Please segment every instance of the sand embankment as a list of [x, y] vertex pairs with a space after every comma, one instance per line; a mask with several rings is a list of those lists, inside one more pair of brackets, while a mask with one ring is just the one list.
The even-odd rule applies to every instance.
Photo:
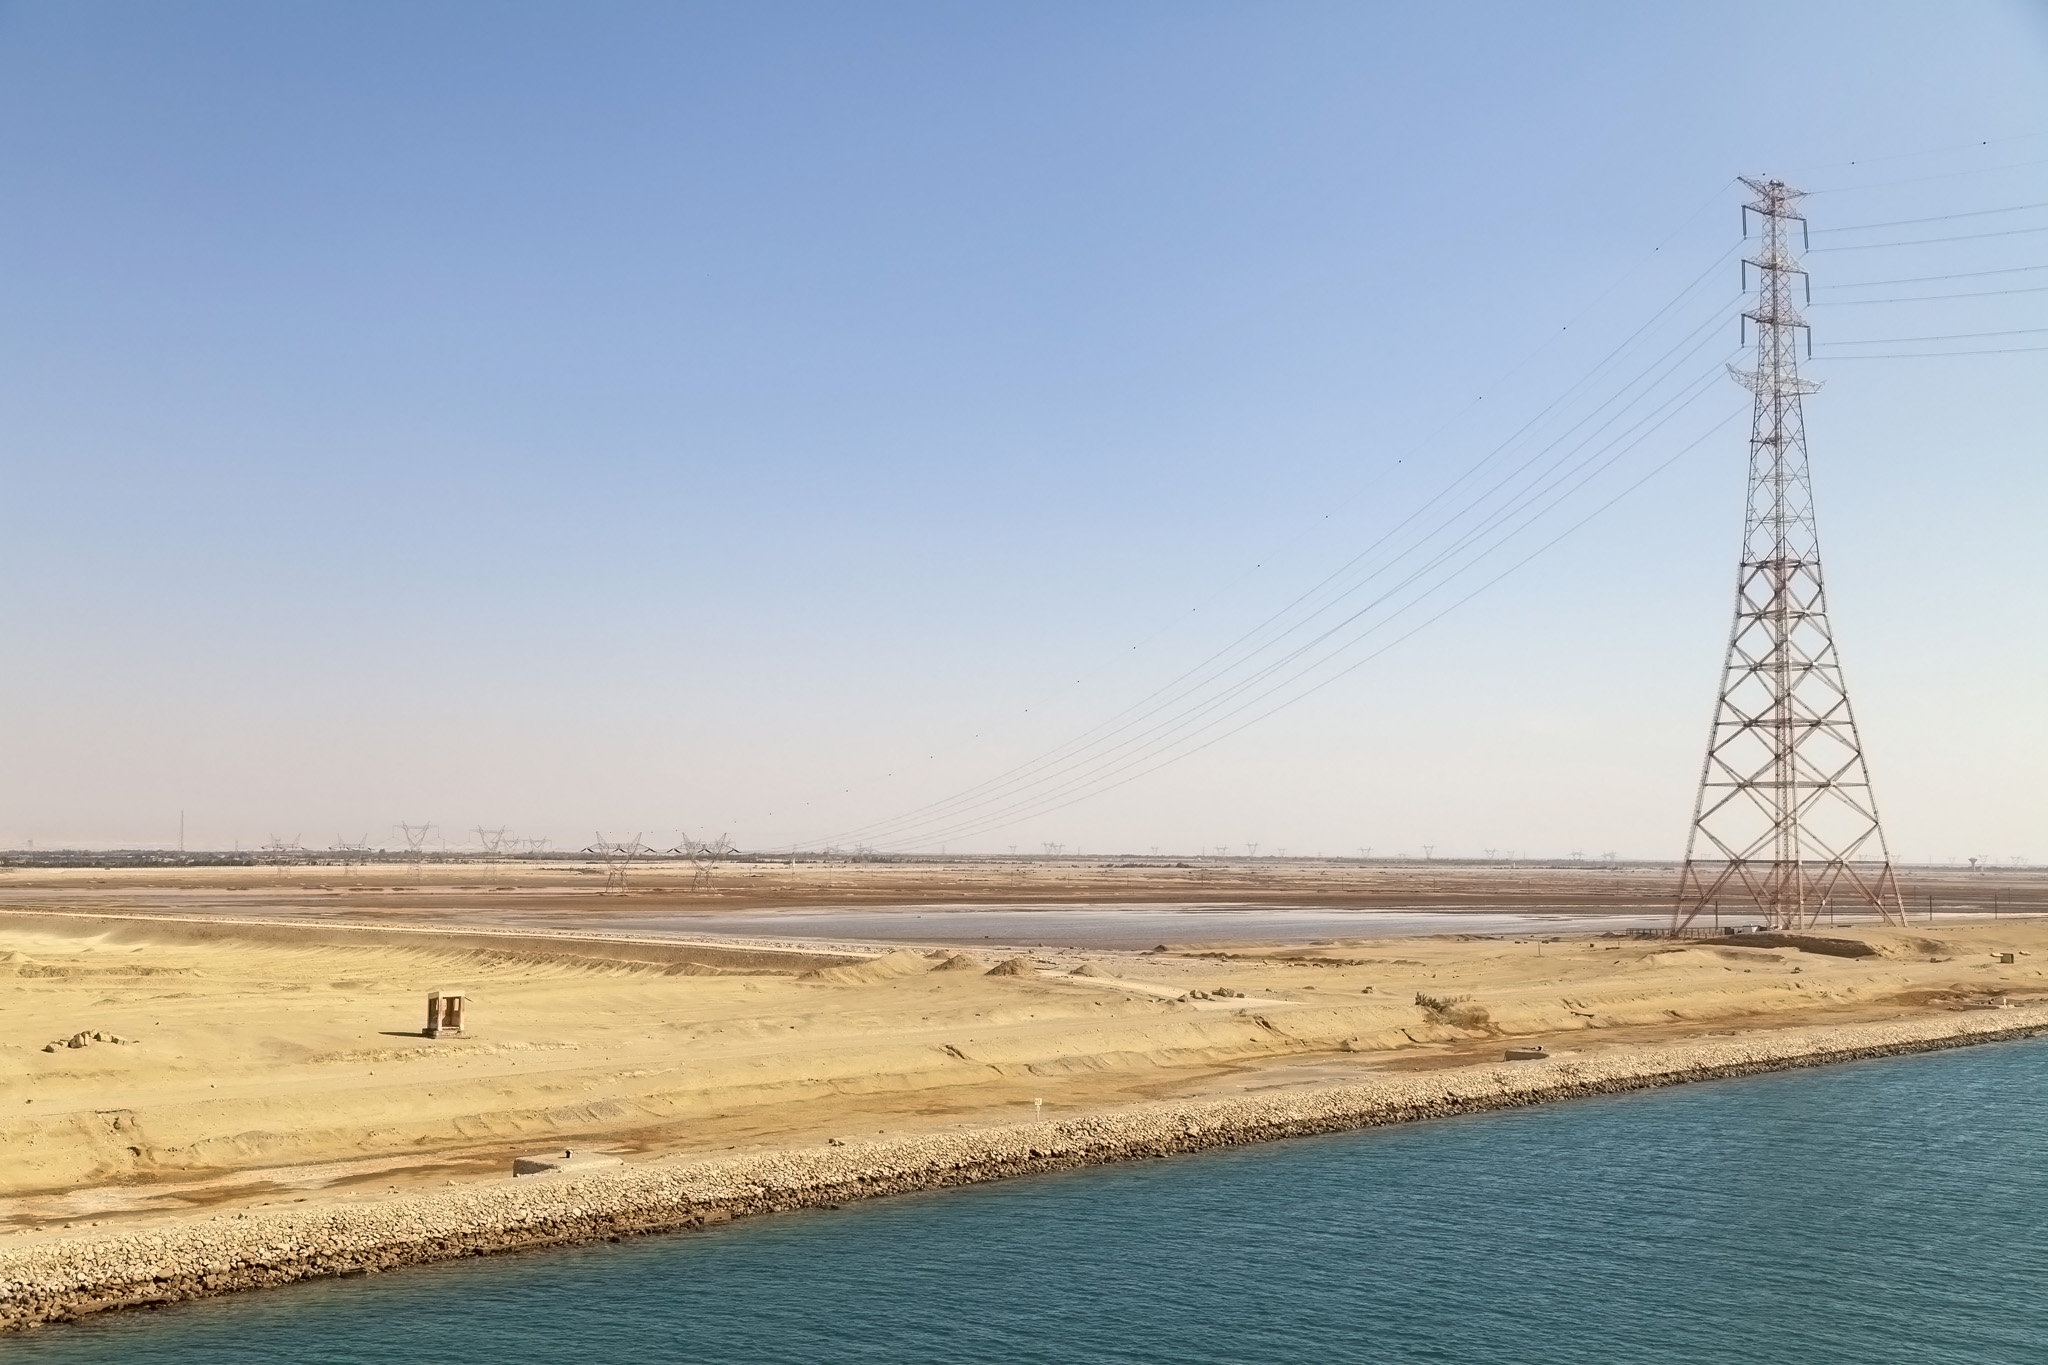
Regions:
[[[2048, 1002], [2048, 921], [1982, 922], [1941, 931], [1855, 930], [1773, 946], [1599, 937], [1378, 939], [1080, 954], [986, 943], [868, 955], [589, 936], [0, 911], [0, 1229], [46, 1235], [105, 1219], [143, 1219], [353, 1189], [403, 1193], [442, 1188], [446, 1178], [495, 1180], [518, 1155], [559, 1147], [677, 1159], [1008, 1122], [1036, 1098], [1055, 1114], [1097, 1113], [1265, 1087], [1360, 1082], [1377, 1070], [1446, 1070], [1498, 1057], [1509, 1041], [1580, 1051], [1712, 1041], [1712, 1033], [1948, 1015], [1964, 1004]], [[435, 988], [466, 992], [465, 1037], [423, 1037], [423, 1000]]]
[[124, 1235], [79, 1235], [0, 1251], [0, 1329], [20, 1328], [114, 1308], [162, 1304], [315, 1278], [361, 1274], [455, 1257], [701, 1227], [740, 1217], [1080, 1166], [1520, 1106], [1553, 1100], [2048, 1034], [2048, 1007], [1946, 1013], [1890, 1022], [1782, 1030], [1735, 1039], [1560, 1055], [1540, 1062], [1475, 1066], [1247, 1097], [1151, 1103], [1062, 1121], [995, 1126], [882, 1141], [857, 1141], [708, 1160], [668, 1160], [608, 1170], [477, 1183], [434, 1194], [362, 1203], [228, 1213]]

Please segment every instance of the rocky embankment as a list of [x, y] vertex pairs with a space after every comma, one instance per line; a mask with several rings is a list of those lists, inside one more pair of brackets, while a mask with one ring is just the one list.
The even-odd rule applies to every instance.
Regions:
[[704, 1227], [740, 1217], [1087, 1165], [1541, 1103], [1545, 1101], [2047, 1034], [2048, 1007], [1945, 1014], [1886, 1023], [1788, 1030], [1729, 1039], [1375, 1078], [1357, 1083], [1239, 1098], [1154, 1103], [1077, 1118], [707, 1159], [671, 1161], [482, 1183], [372, 1203], [226, 1213], [124, 1234], [79, 1235], [0, 1249], [0, 1330], [21, 1328], [114, 1308], [155, 1305], [314, 1278], [355, 1275], [463, 1256]]

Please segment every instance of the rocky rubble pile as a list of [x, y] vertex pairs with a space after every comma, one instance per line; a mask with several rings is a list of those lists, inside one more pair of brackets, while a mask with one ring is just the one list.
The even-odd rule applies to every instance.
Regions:
[[81, 1031], [66, 1038], [55, 1039], [45, 1045], [41, 1050], [45, 1052], [56, 1052], [62, 1049], [76, 1049], [85, 1047], [92, 1043], [131, 1044], [139, 1040], [103, 1031]]

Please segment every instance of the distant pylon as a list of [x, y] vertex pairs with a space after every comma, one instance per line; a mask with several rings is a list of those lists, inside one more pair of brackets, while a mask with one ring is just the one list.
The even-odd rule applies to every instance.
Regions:
[[600, 832], [592, 845], [583, 852], [597, 854], [605, 861], [606, 879], [600, 895], [626, 895], [629, 867], [635, 859], [652, 851], [636, 833], [630, 840], [609, 841]]
[[727, 835], [722, 834], [712, 841], [697, 841], [690, 839], [686, 832], [679, 832], [680, 844], [669, 853], [689, 858], [695, 866], [692, 882], [692, 890], [706, 889], [711, 885], [718, 862], [733, 855], [737, 849]]
[[423, 880], [423, 867], [426, 856], [425, 841], [434, 828], [431, 822], [416, 826], [401, 822], [397, 827], [402, 833], [406, 843], [408, 855], [413, 864], [413, 881]]
[[1827, 613], [1808, 464], [1802, 399], [1820, 386], [1798, 376], [1797, 333], [1806, 326], [1793, 301], [1794, 282], [1806, 279], [1790, 239], [1803, 194], [1778, 181], [1743, 178], [1757, 197], [1743, 209], [1761, 220], [1760, 249], [1744, 263], [1758, 272], [1754, 305], [1742, 315], [1756, 327], [1755, 369], [1730, 371], [1754, 396], [1747, 515], [1734, 618], [1672, 923], [1682, 929], [1709, 908], [1754, 911], [1779, 929], [1808, 927], [1830, 908], [1873, 911], [1889, 924], [1906, 922], [1896, 875], [1885, 840]]
[[340, 860], [345, 873], [352, 871], [355, 866], [366, 861], [369, 847], [366, 833], [356, 842], [345, 841], [338, 834], [331, 850], [340, 855]]

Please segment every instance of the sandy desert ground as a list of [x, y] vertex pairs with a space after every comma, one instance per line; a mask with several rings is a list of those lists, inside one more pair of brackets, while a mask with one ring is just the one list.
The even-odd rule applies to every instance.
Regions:
[[[1188, 942], [1145, 950], [973, 943], [897, 947], [632, 931], [657, 895], [600, 898], [532, 885], [502, 894], [539, 918], [580, 916], [595, 929], [466, 927], [481, 893], [473, 866], [463, 884], [397, 883], [398, 891], [324, 892], [206, 874], [208, 885], [103, 873], [12, 874], [0, 931], [0, 1227], [118, 1226], [223, 1206], [503, 1177], [514, 1155], [557, 1147], [627, 1157], [739, 1151], [1093, 1110], [1153, 1099], [1234, 1094], [1499, 1060], [1510, 1041], [1580, 1052], [1822, 1022], [1890, 1019], [2048, 998], [2048, 921], [1947, 914], [1905, 930], [1838, 927], [1795, 942], [1762, 937], [1682, 942], [1582, 933], [1329, 938], [1314, 942]], [[427, 990], [460, 988], [470, 1000], [467, 1037], [427, 1039], [420, 1032]], [[1495, 908], [1516, 898], [1448, 878], [1432, 892]], [[1108, 900], [1098, 883], [1077, 901]]]

